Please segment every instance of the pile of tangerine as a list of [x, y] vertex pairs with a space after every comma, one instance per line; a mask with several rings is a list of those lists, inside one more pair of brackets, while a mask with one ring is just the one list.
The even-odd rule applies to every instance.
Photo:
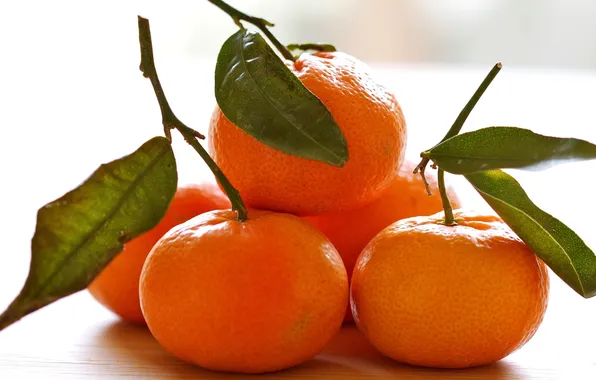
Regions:
[[[350, 157], [342, 168], [286, 154], [264, 145], [231, 123], [216, 106], [210, 123], [209, 148], [213, 158], [250, 208], [246, 220], [240, 220], [219, 188], [212, 182], [180, 187], [161, 222], [155, 228], [126, 244], [124, 252], [115, 258], [88, 288], [96, 299], [126, 320], [146, 324], [159, 343], [176, 357], [211, 370], [253, 373], [277, 371], [295, 366], [317, 355], [345, 323], [353, 321], [379, 351], [395, 360], [414, 365], [447, 368], [462, 368], [486, 364], [502, 359], [531, 338], [542, 320], [547, 302], [549, 283], [546, 267], [498, 217], [459, 209], [454, 212], [456, 225], [444, 225], [439, 196], [428, 197], [424, 188], [413, 176], [414, 163], [404, 158], [407, 135], [405, 120], [395, 96], [371, 77], [366, 66], [347, 54], [332, 52], [302, 54], [297, 61], [287, 63], [302, 83], [324, 103], [345, 136]], [[459, 208], [455, 192], [449, 188], [450, 200]], [[431, 187], [436, 187], [436, 179], [430, 177]]]

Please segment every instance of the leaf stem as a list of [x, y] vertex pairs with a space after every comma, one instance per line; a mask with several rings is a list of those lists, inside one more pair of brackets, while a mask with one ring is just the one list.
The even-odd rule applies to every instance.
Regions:
[[[443, 138], [435, 146], [456, 135], [460, 132], [464, 124], [471, 112], [494, 79], [500, 71], [502, 67], [502, 62], [497, 62], [490, 71], [461, 111], [449, 130]], [[429, 195], [432, 195], [425, 176], [425, 169], [430, 161], [429, 157], [425, 157], [425, 151], [420, 154], [422, 158], [419, 164], [414, 169], [413, 174], [420, 174], [425, 184], [426, 189]]]
[[444, 178], [444, 170], [438, 168], [438, 183], [444, 211], [445, 217], [444, 219], [445, 225], [450, 226], [456, 225], [453, 213], [453, 209], [447, 193]]
[[497, 62], [490, 71], [472, 96], [460, 113], [447, 133], [439, 143], [440, 143], [458, 134], [462, 128], [469, 115], [494, 79], [500, 71], [502, 67], [502, 62]]
[[[197, 131], [193, 130], [182, 123], [174, 114], [168, 102], [156, 72], [152, 48], [152, 44], [148, 21], [139, 16], [139, 36], [141, 48], [141, 54], [142, 58], [140, 66], [140, 69], [145, 77], [150, 79], [152, 84], [160, 107], [165, 136], [171, 141], [171, 129], [175, 128], [176, 125], [181, 125], [192, 131], [193, 135], [200, 139], [204, 139], [205, 137]], [[146, 33], [141, 33], [141, 28], [144, 23], [143, 19], [146, 21]]]
[[166, 97], [159, 80], [154, 60], [153, 50], [149, 20], [142, 17], [138, 16], [139, 39], [141, 51], [141, 60], [140, 69], [145, 77], [150, 79], [162, 112], [162, 120], [166, 136], [170, 136], [170, 129], [177, 129], [181, 134], [187, 143], [193, 147], [209, 167], [227, 195], [232, 205], [232, 209], [236, 211], [238, 215], [237, 220], [242, 221], [247, 220], [247, 209], [239, 193], [230, 182], [199, 142], [196, 138], [205, 138], [200, 133], [184, 124], [175, 116], [168, 103]]
[[241, 29], [243, 26], [240, 22], [241, 20], [252, 24], [262, 31], [281, 54], [286, 59], [293, 61], [297, 60], [286, 47], [272, 34], [268, 28], [274, 26], [274, 24], [264, 19], [248, 15], [231, 6], [222, 0], [207, 0], [228, 14]]

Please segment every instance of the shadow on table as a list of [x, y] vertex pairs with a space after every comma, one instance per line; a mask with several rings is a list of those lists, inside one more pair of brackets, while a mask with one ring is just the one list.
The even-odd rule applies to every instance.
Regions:
[[188, 364], [176, 358], [163, 349], [153, 337], [146, 326], [137, 325], [121, 321], [114, 321], [99, 331], [96, 337], [98, 351], [102, 356], [95, 359], [102, 360], [102, 365], [97, 367], [102, 371], [101, 375], [107, 377], [112, 370], [114, 374], [130, 374], [137, 378], [150, 379], [164, 379], [168, 378], [185, 379], [216, 379], [229, 377], [222, 374], [211, 372]]
[[116, 321], [99, 330], [96, 337], [97, 360], [102, 363], [98, 368], [103, 376], [127, 373], [143, 378], [191, 378], [195, 379], [252, 378], [315, 378], [319, 376], [329, 378], [364, 378], [448, 379], [478, 378], [487, 379], [516, 379], [522, 377], [513, 367], [505, 362], [492, 365], [463, 370], [435, 370], [402, 365], [384, 357], [375, 349], [353, 325], [344, 326], [340, 332], [317, 357], [301, 365], [281, 372], [264, 375], [239, 375], [219, 373], [201, 369], [178, 360], [163, 349], [151, 335], [146, 327], [131, 324], [121, 321]]
[[[362, 333], [353, 325], [345, 325], [340, 333], [334, 338], [321, 354], [314, 359], [302, 365], [284, 372], [290, 375], [302, 375], [306, 378], [308, 374], [314, 372], [324, 374], [330, 377], [342, 378], [347, 377], [373, 379], [400, 378], [413, 380], [418, 379], [497, 379], [512, 380], [524, 378], [522, 373], [512, 365], [504, 361], [490, 365], [462, 370], [445, 370], [416, 367], [398, 363], [381, 355], [366, 339]], [[342, 365], [341, 371], [329, 364]]]
[[312, 367], [306, 366], [301, 366], [285, 371], [263, 375], [242, 375], [209, 371], [186, 363], [176, 358], [163, 349], [150, 333], [146, 327], [132, 324], [122, 321], [115, 321], [100, 329], [95, 337], [97, 353], [96, 360], [101, 361], [102, 365], [98, 366], [102, 375], [130, 373], [139, 378], [149, 378], [162, 379], [170, 377], [180, 379], [188, 378], [197, 379], [262, 378], [294, 378], [304, 373], [311, 373], [316, 370], [325, 373], [344, 373], [349, 372], [349, 368], [340, 363], [328, 362], [322, 362]]

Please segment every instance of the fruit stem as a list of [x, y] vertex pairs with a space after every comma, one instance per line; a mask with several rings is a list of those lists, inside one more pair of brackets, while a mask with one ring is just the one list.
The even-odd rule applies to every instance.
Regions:
[[500, 71], [502, 67], [502, 62], [497, 62], [490, 71], [472, 96], [460, 113], [447, 133], [439, 143], [439, 144], [459, 133], [468, 117], [480, 99], [494, 79]]
[[242, 222], [247, 219], [247, 209], [240, 195], [207, 152], [198, 141], [197, 138], [201, 139], [205, 137], [198, 132], [182, 123], [174, 114], [169, 105], [159, 80], [154, 60], [153, 50], [149, 20], [142, 17], [138, 16], [139, 39], [141, 51], [141, 60], [140, 69], [144, 76], [150, 79], [162, 113], [162, 122], [164, 126], [164, 132], [171, 142], [171, 129], [177, 129], [181, 134], [187, 143], [192, 146], [208, 166], [222, 187], [229, 199], [232, 205], [232, 209], [238, 213], [237, 219]]
[[450, 226], [456, 225], [453, 213], [453, 209], [447, 193], [444, 178], [444, 170], [438, 168], [438, 181], [439, 189], [442, 201], [445, 216], [444, 221], [445, 225]]
[[[456, 119], [447, 133], [436, 146], [459, 133], [468, 117], [480, 99], [502, 68], [502, 62], [497, 62], [490, 71], [469, 100]], [[414, 169], [413, 174], [420, 174], [422, 178], [429, 196], [432, 195], [425, 176], [425, 169], [431, 159], [422, 156], [423, 152], [421, 154], [422, 159], [418, 165]]]
[[242, 20], [252, 24], [262, 31], [281, 54], [285, 58], [292, 61], [297, 60], [286, 47], [269, 31], [268, 27], [273, 27], [274, 24], [264, 19], [248, 15], [231, 6], [222, 0], [207, 0], [228, 14], [239, 27], [243, 29], [244, 28], [240, 21]]

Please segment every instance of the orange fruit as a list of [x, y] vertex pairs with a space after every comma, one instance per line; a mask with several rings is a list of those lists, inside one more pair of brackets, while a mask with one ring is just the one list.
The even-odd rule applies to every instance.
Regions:
[[313, 160], [305, 159], [283, 153], [261, 143], [230, 122], [217, 106], [212, 116], [209, 133], [209, 150], [214, 160], [238, 190], [247, 204], [256, 208], [286, 212], [298, 215], [309, 215], [357, 208], [375, 200], [387, 186], [401, 164], [406, 144], [406, 125], [402, 111], [394, 95], [371, 77], [367, 66], [353, 57], [343, 53], [320, 52], [313, 54], [303, 54], [294, 62], [286, 61], [287, 65], [309, 90], [317, 96], [328, 109], [346, 138], [349, 154], [348, 162], [341, 168]]
[[[390, 183], [388, 187], [378, 199], [367, 205], [357, 209], [308, 217], [304, 218], [311, 223], [325, 234], [331, 241], [341, 255], [350, 278], [357, 259], [363, 249], [374, 236], [386, 227], [398, 220], [409, 217], [434, 214], [442, 209], [442, 202], [439, 194], [436, 176], [431, 171], [425, 174], [434, 195], [429, 197], [419, 175], [414, 175], [413, 171], [416, 165], [413, 161], [405, 160], [398, 173]], [[459, 201], [453, 189], [448, 187], [448, 194], [454, 208], [459, 207]], [[346, 311], [345, 321], [351, 321], [353, 316], [349, 307]]]
[[179, 358], [208, 369], [232, 372], [256, 373], [276, 371], [294, 366], [315, 356], [339, 330], [348, 298], [348, 282], [344, 266], [338, 253], [325, 236], [310, 225], [296, 216], [265, 211], [249, 210], [249, 220], [242, 222], [236, 221], [236, 213], [230, 210], [222, 210], [203, 214], [169, 231], [155, 246], [146, 260], [141, 276], [140, 293], [142, 309], [150, 331], [163, 347]]
[[546, 265], [496, 216], [456, 210], [457, 226], [447, 226], [441, 223], [444, 214], [400, 220], [386, 228], [369, 243], [360, 256], [354, 269], [351, 286], [351, 298], [355, 322], [375, 347], [385, 355], [395, 360], [414, 365], [447, 368], [461, 368], [481, 365], [498, 361], [523, 345], [532, 337], [543, 319], [547, 304], [549, 281]]
[[139, 279], [144, 262], [154, 244], [171, 228], [203, 212], [230, 207], [229, 200], [214, 183], [204, 183], [197, 185], [187, 185], [179, 187], [162, 220], [152, 229], [124, 244], [124, 250], [112, 260], [94, 280], [88, 288], [93, 297], [110, 310], [124, 319], [136, 323], [144, 323], [139, 300]]

